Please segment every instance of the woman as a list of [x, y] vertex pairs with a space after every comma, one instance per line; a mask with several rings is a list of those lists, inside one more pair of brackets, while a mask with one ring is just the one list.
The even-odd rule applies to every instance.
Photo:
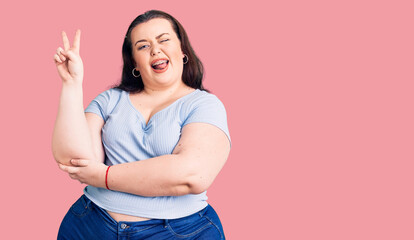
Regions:
[[189, 42], [187, 35], [180, 23], [167, 13], [151, 10], [137, 17], [130, 25], [125, 37], [122, 51], [124, 63], [121, 84], [97, 96], [84, 111], [82, 96], [83, 64], [79, 55], [80, 31], [76, 31], [72, 47], [64, 31], [62, 35], [64, 48], [59, 48], [54, 57], [58, 72], [63, 82], [59, 107], [52, 142], [52, 150], [60, 169], [68, 173], [71, 178], [87, 184], [83, 195], [70, 209], [61, 224], [57, 239], [225, 239], [223, 229], [217, 214], [207, 202], [206, 191], [225, 163], [230, 149], [230, 140], [227, 124], [225, 108], [216, 96], [207, 92], [202, 85], [203, 69]]

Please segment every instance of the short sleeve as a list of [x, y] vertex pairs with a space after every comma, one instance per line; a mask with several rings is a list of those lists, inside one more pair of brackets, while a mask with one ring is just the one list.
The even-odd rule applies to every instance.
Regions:
[[107, 110], [108, 108], [109, 102], [111, 97], [112, 89], [105, 91], [100, 94], [95, 98], [90, 103], [85, 110], [85, 112], [88, 112], [97, 114], [97, 115], [102, 117], [102, 118], [106, 123], [106, 121], [108, 114]]
[[182, 126], [185, 126], [186, 124], [198, 122], [201, 123], [206, 123], [211, 124], [217, 127], [223, 131], [227, 136], [230, 142], [231, 142], [227, 121], [227, 116], [225, 108], [223, 104], [216, 96], [212, 94], [206, 93], [205, 95], [199, 98], [194, 100], [191, 105], [189, 112], [184, 121]]

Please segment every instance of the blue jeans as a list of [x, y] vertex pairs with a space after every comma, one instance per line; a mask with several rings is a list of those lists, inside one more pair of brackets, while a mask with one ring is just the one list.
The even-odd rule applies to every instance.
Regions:
[[91, 240], [96, 239], [100, 240], [113, 239], [154, 239], [158, 240], [169, 239], [181, 239], [185, 240], [194, 239], [225, 239], [223, 229], [219, 218], [213, 208], [209, 205], [202, 210], [189, 216], [177, 219], [156, 219], [144, 221], [132, 222], [116, 222], [107, 212], [96, 205], [83, 194], [72, 206], [64, 218], [61, 224], [58, 235], [58, 239], [84, 239]]

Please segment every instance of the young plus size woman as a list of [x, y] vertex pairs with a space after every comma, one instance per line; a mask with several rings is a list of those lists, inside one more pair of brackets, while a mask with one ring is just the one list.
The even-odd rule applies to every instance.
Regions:
[[225, 239], [220, 219], [214, 210], [207, 202], [206, 191], [226, 162], [230, 149], [230, 139], [225, 108], [218, 98], [204, 89], [202, 83], [203, 67], [193, 50], [184, 29], [176, 19], [164, 12], [152, 10], [138, 16], [128, 28], [122, 48], [123, 68], [121, 83], [117, 86], [101, 93], [83, 110], [83, 65], [79, 54], [80, 44], [80, 30], [76, 32], [72, 46], [63, 31], [63, 48], [58, 48], [54, 58], [62, 83], [60, 102], [52, 140], [52, 150], [60, 169], [68, 173], [71, 178], [86, 184], [83, 195], [73, 204], [62, 221], [57, 239]]

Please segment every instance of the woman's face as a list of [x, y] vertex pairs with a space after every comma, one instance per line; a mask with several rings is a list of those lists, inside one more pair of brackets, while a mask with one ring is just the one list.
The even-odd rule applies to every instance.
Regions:
[[132, 54], [136, 64], [136, 70], [139, 71], [142, 77], [145, 87], [154, 88], [161, 88], [170, 86], [182, 82], [183, 62], [184, 55], [181, 49], [181, 43], [172, 27], [171, 23], [167, 20], [162, 18], [156, 18], [138, 25], [131, 31]]

